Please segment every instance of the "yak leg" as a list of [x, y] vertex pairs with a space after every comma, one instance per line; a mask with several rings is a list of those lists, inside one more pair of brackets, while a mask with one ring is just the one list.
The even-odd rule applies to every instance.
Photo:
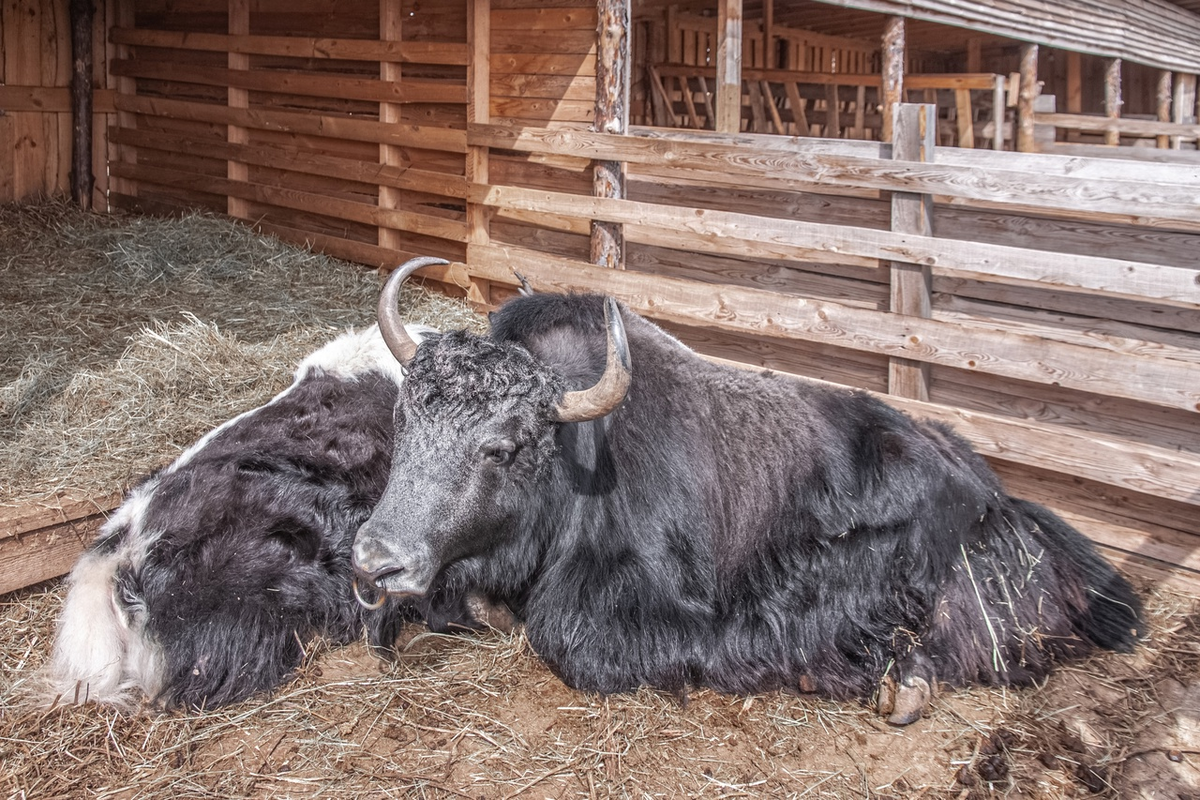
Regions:
[[878, 712], [886, 717], [889, 724], [905, 727], [921, 718], [936, 692], [936, 676], [932, 662], [919, 646], [907, 656], [896, 663], [895, 676], [887, 675], [881, 680], [878, 695]]

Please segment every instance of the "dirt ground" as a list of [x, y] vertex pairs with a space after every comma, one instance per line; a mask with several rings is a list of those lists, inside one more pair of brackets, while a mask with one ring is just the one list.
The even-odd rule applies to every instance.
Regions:
[[443, 636], [407, 629], [393, 662], [382, 661], [360, 644], [333, 650], [316, 643], [296, 679], [274, 695], [210, 712], [125, 714], [86, 706], [32, 711], [21, 702], [28, 677], [44, 660], [64, 590], [58, 582], [13, 594], [0, 601], [3, 636], [0, 658], [0, 789], [8, 798], [356, 798], [367, 797], [444, 798], [746, 797], [755, 798], [1181, 798], [1200, 797], [1200, 620], [1193, 600], [1150, 590], [1151, 640], [1132, 656], [1107, 655], [1059, 670], [1044, 686], [1017, 690], [979, 689], [942, 691], [928, 717], [903, 730], [887, 726], [865, 704], [832, 702], [786, 693], [734, 698], [697, 690], [684, 699], [651, 690], [604, 698], [569, 690], [540, 663], [520, 633]]
[[[65, 590], [58, 580], [0, 598], [0, 797], [25, 798], [819, 798], [1200, 798], [1200, 609], [1195, 600], [1141, 583], [1151, 616], [1150, 639], [1133, 655], [1107, 655], [1060, 669], [1044, 685], [1017, 690], [942, 690], [928, 717], [903, 730], [887, 726], [866, 703], [832, 703], [787, 692], [732, 698], [698, 690], [684, 698], [648, 690], [605, 698], [568, 690], [538, 661], [520, 631], [447, 637], [408, 629], [392, 662], [381, 661], [360, 644], [335, 650], [314, 642], [297, 677], [273, 695], [209, 712], [127, 714], [93, 707], [30, 708], [24, 697], [31, 678], [47, 657]], [[299, 356], [343, 326], [369, 321], [377, 287], [360, 273], [243, 233], [207, 217], [184, 233], [143, 219], [134, 225], [79, 217], [60, 203], [0, 210], [0, 264], [5, 264], [0, 344], [0, 494], [26, 498], [48, 487], [109, 492], [140, 471], [168, 461], [205, 429], [279, 391]], [[233, 306], [222, 292], [279, 284], [287, 278], [287, 296], [249, 292], [245, 306]], [[172, 352], [171, 368], [146, 378], [153, 352]], [[306, 284], [315, 273], [334, 281], [329, 289]], [[58, 320], [31, 339], [36, 319]], [[110, 313], [116, 307], [138, 309], [139, 315]], [[214, 374], [214, 352], [226, 353]]]

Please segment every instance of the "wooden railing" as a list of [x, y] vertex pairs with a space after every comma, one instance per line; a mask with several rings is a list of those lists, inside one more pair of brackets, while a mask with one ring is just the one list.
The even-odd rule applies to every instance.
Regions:
[[[884, 114], [881, 104], [881, 76], [877, 74], [855, 74], [748, 69], [742, 71], [742, 129], [747, 132], [832, 138], [879, 140]], [[954, 146], [1004, 149], [1004, 142], [1011, 139], [1011, 123], [1005, 124], [1007, 78], [1001, 74], [913, 74], [905, 77], [904, 92], [907, 98], [938, 106], [938, 144]], [[713, 130], [715, 69], [664, 63], [648, 68], [656, 126]]]

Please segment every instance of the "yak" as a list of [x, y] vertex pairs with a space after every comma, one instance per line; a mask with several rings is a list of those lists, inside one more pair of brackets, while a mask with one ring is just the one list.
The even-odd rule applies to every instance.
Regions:
[[[141, 480], [128, 494], [71, 571], [52, 656], [39, 690], [46, 702], [91, 702], [128, 707], [145, 698], [162, 707], [216, 707], [276, 688], [301, 664], [307, 643], [320, 634], [337, 644], [352, 641], [366, 627], [369, 642], [383, 649], [392, 643], [404, 621], [424, 617], [435, 630], [478, 626], [490, 611], [473, 597], [381, 602], [355, 601], [349, 552], [354, 532], [368, 518], [385, 485], [392, 456], [393, 408], [403, 373], [374, 327], [343, 334], [301, 361], [292, 385], [266, 404], [218, 426], [181, 454], [173, 463]], [[405, 334], [419, 338], [432, 330], [411, 325]]]
[[890, 722], [902, 726], [920, 718], [938, 684], [1025, 684], [1045, 676], [1054, 663], [1102, 648], [1128, 652], [1144, 629], [1139, 597], [1085, 537], [1043, 506], [1009, 496], [985, 460], [947, 426], [912, 418], [866, 392], [711, 363], [613, 299], [584, 294], [541, 294], [513, 299], [492, 314], [487, 337], [456, 331], [428, 336], [419, 346], [402, 332], [396, 304], [400, 283], [417, 268], [410, 264], [392, 273], [381, 297], [379, 322], [386, 342], [408, 373], [394, 408], [398, 429], [388, 486], [352, 544], [353, 565], [359, 576], [390, 596], [422, 596], [439, 586], [478, 591], [506, 602], [524, 624], [531, 647], [567, 685], [608, 694], [647, 685], [678, 693], [697, 686], [737, 695], [784, 688], [840, 699], [873, 697]]

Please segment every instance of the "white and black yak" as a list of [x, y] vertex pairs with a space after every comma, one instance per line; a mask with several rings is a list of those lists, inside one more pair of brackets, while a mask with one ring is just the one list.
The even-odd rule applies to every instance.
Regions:
[[608, 694], [647, 685], [680, 692], [693, 685], [739, 694], [785, 687], [841, 698], [880, 696], [882, 711], [897, 725], [919, 718], [936, 683], [1023, 684], [1045, 676], [1055, 662], [1103, 648], [1128, 651], [1143, 627], [1140, 602], [1131, 588], [1083, 536], [1043, 507], [1009, 496], [985, 461], [945, 425], [917, 421], [863, 392], [710, 364], [654, 325], [609, 299], [587, 295], [540, 294], [513, 300], [492, 315], [490, 336], [453, 332], [429, 336], [418, 346], [404, 335], [395, 308], [399, 284], [415, 267], [407, 265], [389, 279], [379, 306], [384, 337], [407, 370], [394, 415], [401, 422], [388, 488], [353, 544], [354, 565], [360, 576], [392, 596], [422, 596], [438, 585], [475, 589], [503, 600], [523, 619], [531, 646], [570, 686]]
[[[377, 327], [344, 334], [304, 359], [291, 386], [265, 405], [241, 415], [211, 431], [168, 466], [147, 477], [132, 489], [71, 572], [51, 662], [40, 687], [48, 701], [131, 705], [144, 697], [161, 706], [214, 707], [278, 687], [301, 663], [307, 643], [320, 634], [339, 644], [359, 637], [365, 625], [370, 643], [389, 647], [404, 620], [424, 615], [437, 630], [455, 623], [474, 627], [462, 600], [387, 603], [369, 611], [355, 601], [350, 563], [351, 541], [384, 489], [392, 456], [394, 406], [403, 371], [382, 342]], [[410, 326], [408, 333], [419, 338], [431, 330]]]

